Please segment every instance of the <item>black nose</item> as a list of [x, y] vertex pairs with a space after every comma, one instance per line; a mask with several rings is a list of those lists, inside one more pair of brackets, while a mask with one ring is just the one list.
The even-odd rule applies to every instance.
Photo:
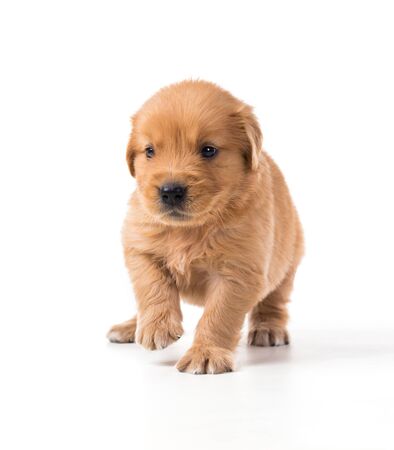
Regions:
[[182, 186], [183, 185], [172, 183], [163, 185], [160, 189], [160, 196], [161, 200], [165, 205], [173, 207], [181, 205], [185, 199], [186, 195], [186, 187]]

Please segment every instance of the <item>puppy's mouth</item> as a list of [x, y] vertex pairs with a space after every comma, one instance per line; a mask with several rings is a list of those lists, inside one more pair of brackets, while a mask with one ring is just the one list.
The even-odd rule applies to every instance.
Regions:
[[187, 220], [190, 216], [190, 215], [184, 212], [177, 209], [172, 209], [167, 211], [166, 211], [165, 215], [168, 217], [169, 217], [176, 220]]

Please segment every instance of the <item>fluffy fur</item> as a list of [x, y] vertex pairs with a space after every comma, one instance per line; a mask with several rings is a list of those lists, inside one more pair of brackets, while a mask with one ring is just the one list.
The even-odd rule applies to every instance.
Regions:
[[[132, 119], [132, 132], [127, 150], [127, 160], [131, 173], [137, 179], [137, 189], [132, 195], [123, 230], [124, 256], [137, 299], [138, 313], [136, 317], [111, 329], [107, 336], [114, 342], [136, 342], [151, 350], [164, 348], [183, 334], [180, 300], [205, 307], [197, 327], [193, 345], [177, 364], [178, 370], [193, 373], [220, 373], [233, 370], [233, 356], [245, 317], [249, 313], [248, 344], [260, 346], [288, 344], [287, 322], [288, 318], [287, 307], [295, 273], [303, 252], [302, 229], [282, 174], [274, 162], [262, 149], [262, 136], [259, 125], [250, 107], [216, 85], [201, 81], [185, 81], [162, 89], [146, 102]], [[158, 192], [161, 185], [168, 182], [177, 182], [187, 186], [187, 202], [176, 218], [161, 206]], [[211, 145], [219, 149], [215, 158], [205, 159], [200, 155], [203, 145]], [[150, 145], [155, 151], [153, 158], [147, 158], [145, 150]]]

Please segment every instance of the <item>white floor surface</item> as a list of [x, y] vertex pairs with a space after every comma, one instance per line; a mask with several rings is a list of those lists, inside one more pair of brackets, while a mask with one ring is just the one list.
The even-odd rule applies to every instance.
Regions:
[[394, 446], [394, 331], [341, 330], [304, 330], [292, 331], [292, 346], [276, 348], [248, 348], [242, 340], [237, 353], [237, 371], [231, 374], [198, 376], [178, 373], [173, 365], [192, 341], [192, 329], [182, 339], [165, 350], [149, 352], [134, 344], [109, 344], [104, 339], [79, 341], [77, 337], [59, 337], [58, 341], [27, 344], [20, 355], [14, 354], [15, 362], [22, 371], [13, 374], [6, 392], [7, 414], [2, 439], [7, 440], [7, 448], [74, 449], [188, 449], [331, 450], [392, 450]]

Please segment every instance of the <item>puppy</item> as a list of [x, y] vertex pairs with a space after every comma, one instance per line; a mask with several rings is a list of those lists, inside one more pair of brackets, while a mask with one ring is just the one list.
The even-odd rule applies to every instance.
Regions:
[[262, 149], [262, 136], [258, 122], [250, 107], [216, 85], [202, 81], [186, 81], [163, 88], [147, 101], [132, 119], [132, 132], [127, 149], [127, 160], [132, 176], [136, 177], [137, 189], [132, 195], [123, 230], [124, 255], [137, 300], [138, 314], [133, 319], [113, 327], [107, 335], [111, 342], [136, 342], [151, 350], [164, 348], [181, 337], [183, 332], [180, 299], [205, 308], [196, 330], [193, 345], [177, 363], [177, 370], [194, 374], [221, 373], [233, 370], [233, 353], [237, 345], [245, 316], [249, 314], [248, 344], [258, 346], [276, 346], [289, 344], [286, 327], [288, 316], [286, 307], [303, 250], [302, 228], [283, 176], [274, 162]]

